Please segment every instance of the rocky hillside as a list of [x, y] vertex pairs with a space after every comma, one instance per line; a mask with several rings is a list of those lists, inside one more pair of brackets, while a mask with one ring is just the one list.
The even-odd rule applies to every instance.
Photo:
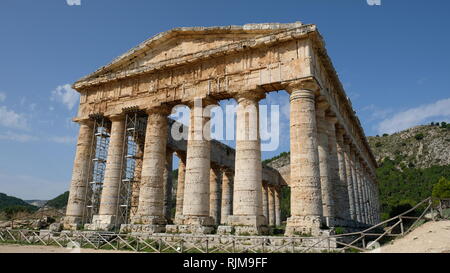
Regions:
[[432, 125], [418, 126], [390, 135], [372, 137], [368, 137], [369, 143], [378, 162], [380, 162], [384, 159], [388, 158], [397, 161], [399, 167], [403, 168], [407, 167], [424, 169], [434, 166], [441, 166], [450, 165], [450, 126], [445, 123], [437, 125]]

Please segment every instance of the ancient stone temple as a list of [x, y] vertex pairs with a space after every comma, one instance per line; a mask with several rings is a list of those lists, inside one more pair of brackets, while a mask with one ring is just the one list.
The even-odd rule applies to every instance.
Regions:
[[[330, 226], [362, 227], [379, 223], [378, 186], [375, 177], [376, 162], [367, 143], [363, 130], [325, 49], [324, 42], [315, 25], [297, 24], [252, 24], [241, 26], [177, 28], [154, 36], [95, 72], [76, 82], [72, 87], [81, 94], [78, 116], [74, 119], [80, 127], [66, 216], [64, 222], [64, 229], [119, 230], [124, 232], [173, 233], [266, 234], [270, 227], [281, 226], [281, 188], [287, 186], [291, 188], [290, 215], [286, 223], [286, 236], [310, 234], [319, 235]], [[290, 166], [288, 170], [278, 170], [262, 164], [258, 114], [259, 102], [267, 93], [284, 89], [290, 95]], [[215, 106], [223, 99], [235, 99], [238, 105], [236, 116], [236, 148], [234, 149], [208, 137], [210, 116], [194, 105], [199, 101], [204, 109]], [[180, 104], [190, 107], [190, 125], [182, 126], [168, 118], [173, 107]], [[173, 154], [179, 158], [178, 175], [176, 187], [172, 175]], [[175, 139], [171, 133], [175, 125], [187, 134], [187, 139]], [[256, 108], [256, 118], [248, 118], [247, 107]], [[248, 137], [256, 130], [256, 137]]]

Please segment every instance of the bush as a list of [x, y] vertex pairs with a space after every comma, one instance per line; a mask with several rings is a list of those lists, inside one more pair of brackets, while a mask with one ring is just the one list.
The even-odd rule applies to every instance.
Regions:
[[380, 142], [378, 142], [374, 145], [377, 147], [381, 147], [382, 145], [382, 143]]
[[386, 133], [382, 135], [384, 136], [382, 137], [386, 137], [390, 135]]
[[438, 183], [434, 185], [432, 193], [433, 198], [443, 199], [447, 199], [450, 198], [450, 180], [447, 179], [443, 177], [441, 177], [438, 182]]
[[415, 139], [419, 141], [423, 139], [424, 138], [424, 134], [420, 133], [415, 135]]

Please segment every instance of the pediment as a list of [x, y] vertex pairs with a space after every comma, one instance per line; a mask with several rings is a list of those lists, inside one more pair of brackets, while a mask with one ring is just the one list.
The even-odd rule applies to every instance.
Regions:
[[129, 70], [133, 70], [148, 67], [166, 61], [184, 57], [205, 51], [212, 50], [236, 43], [253, 39], [262, 36], [280, 32], [289, 29], [302, 26], [302, 23], [297, 22], [290, 24], [281, 24], [277, 23], [261, 24], [250, 24], [242, 26], [208, 27], [177, 28], [154, 36], [121, 56], [115, 59], [109, 64], [100, 68], [95, 72], [79, 80], [74, 85], [97, 78], [125, 72]]

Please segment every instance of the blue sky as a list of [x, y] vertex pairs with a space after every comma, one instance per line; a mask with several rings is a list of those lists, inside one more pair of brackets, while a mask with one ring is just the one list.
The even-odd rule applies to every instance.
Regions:
[[[450, 121], [450, 56], [449, 52], [450, 1], [400, 0], [381, 0], [381, 6], [369, 6], [365, 0], [253, 1], [157, 1], [81, 0], [81, 5], [69, 6], [65, 0], [3, 0], [0, 4], [0, 192], [28, 199], [49, 199], [65, 191], [69, 186], [78, 127], [70, 121], [76, 114], [78, 97], [70, 88], [70, 84], [157, 33], [182, 26], [242, 25], [247, 23], [280, 22], [284, 23], [299, 21], [317, 24], [327, 44], [327, 48], [347, 92], [368, 135], [375, 135], [433, 121]], [[268, 102], [287, 106], [288, 96], [280, 92], [269, 95]], [[280, 148], [276, 151], [263, 153], [265, 159], [290, 148], [286, 132], [282, 137]], [[286, 117], [282, 116], [281, 129], [286, 128]]]

